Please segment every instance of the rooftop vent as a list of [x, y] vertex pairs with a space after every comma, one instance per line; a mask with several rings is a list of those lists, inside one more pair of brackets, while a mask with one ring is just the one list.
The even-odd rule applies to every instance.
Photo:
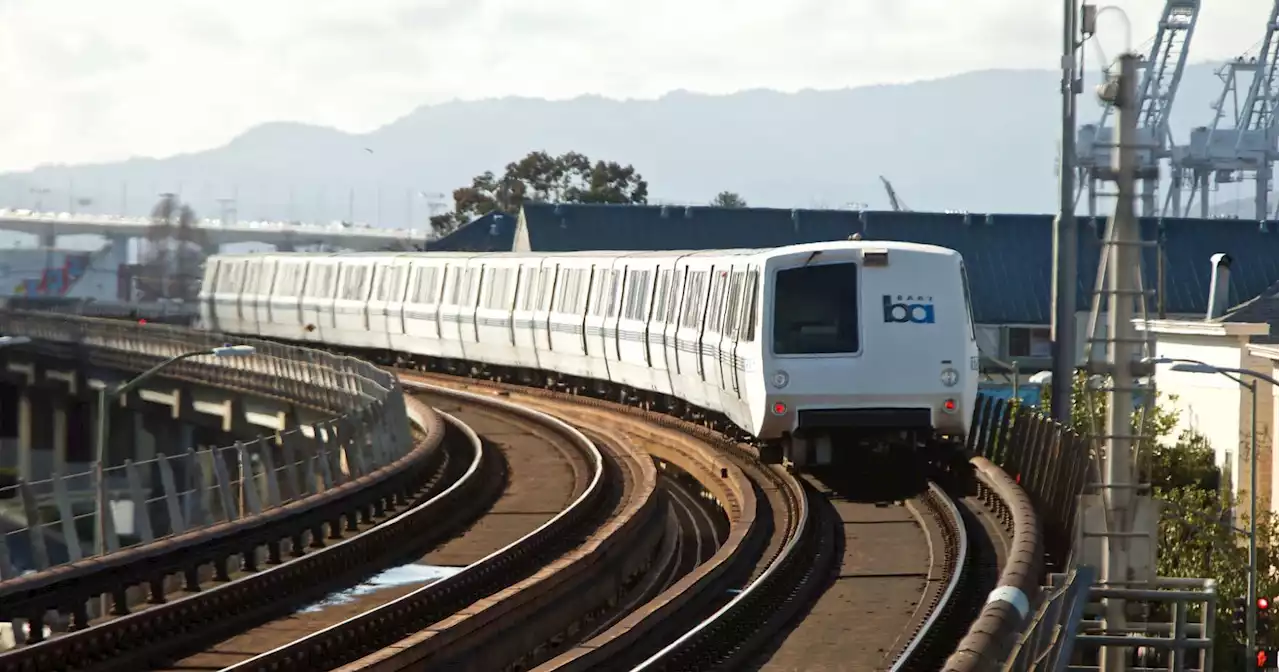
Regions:
[[1213, 254], [1210, 259], [1212, 267], [1207, 309], [1205, 319], [1210, 320], [1217, 319], [1225, 313], [1227, 308], [1230, 271], [1232, 260], [1229, 255], [1222, 253]]

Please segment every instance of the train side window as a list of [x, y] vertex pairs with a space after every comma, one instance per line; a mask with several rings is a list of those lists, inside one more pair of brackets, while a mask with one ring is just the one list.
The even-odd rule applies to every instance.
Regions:
[[732, 273], [726, 303], [726, 313], [724, 321], [724, 333], [731, 338], [737, 338], [740, 329], [739, 320], [741, 312], [742, 289], [744, 274], [740, 271]]
[[292, 280], [292, 275], [293, 265], [288, 263], [278, 262], [271, 293], [272, 297], [279, 298], [290, 296], [290, 287]]
[[310, 298], [315, 298], [321, 295], [325, 280], [324, 275], [327, 268], [324, 264], [312, 264], [311, 269], [307, 285], [304, 289], [304, 295]]
[[567, 293], [568, 279], [568, 271], [561, 270], [558, 274], [560, 276], [558, 285], [556, 288], [553, 306], [554, 312], [562, 312], [564, 308]]
[[461, 281], [461, 268], [454, 266], [452, 267], [447, 267], [446, 286], [446, 298], [442, 300], [442, 304], [451, 306], [458, 305], [459, 301]]
[[728, 274], [724, 271], [715, 272], [711, 285], [711, 291], [709, 297], [709, 303], [705, 321], [705, 330], [712, 333], [720, 333], [723, 326], [723, 314], [721, 309], [724, 302], [725, 281]]
[[759, 319], [758, 306], [760, 277], [757, 269], [752, 269], [747, 272], [744, 305], [744, 328], [740, 330], [740, 342], [754, 342], [756, 335], [757, 324]]
[[622, 284], [622, 272], [618, 270], [612, 270], [609, 275], [609, 290], [607, 294], [606, 305], [606, 316], [614, 319], [617, 315], [620, 296], [619, 295]]
[[577, 279], [573, 285], [575, 296], [572, 313], [576, 316], [585, 316], [587, 307], [587, 301], [589, 292], [590, 272], [588, 269], [576, 269]]
[[775, 276], [773, 315], [773, 350], [775, 354], [821, 354], [854, 353], [859, 350], [858, 317], [858, 266], [852, 262], [805, 266], [779, 270]]
[[603, 316], [605, 312], [605, 298], [604, 291], [606, 276], [605, 271], [598, 269], [594, 269], [588, 296], [589, 310], [589, 314], [593, 316]]
[[683, 315], [682, 310], [682, 304], [687, 298], [688, 289], [686, 285], [690, 282], [690, 274], [686, 269], [675, 271], [671, 286], [667, 310], [667, 316], [666, 323], [678, 327], [678, 318]]
[[387, 301], [392, 291], [393, 281], [392, 275], [397, 267], [384, 265], [385, 266], [375, 267], [375, 271], [378, 277], [376, 290], [374, 294], [377, 301], [383, 302]]
[[679, 324], [680, 328], [688, 328], [692, 326], [696, 300], [695, 296], [698, 277], [698, 273], [687, 273], [685, 281], [685, 286], [682, 299], [682, 305]]
[[653, 319], [657, 321], [663, 321], [665, 318], [665, 311], [671, 279], [671, 270], [664, 270], [659, 273], [658, 280], [658, 286], [654, 296]]
[[272, 293], [273, 298], [282, 298], [295, 296], [294, 282], [297, 268], [295, 264], [282, 262], [278, 264], [275, 282]]
[[651, 271], [647, 270], [641, 271], [629, 271], [626, 286], [626, 306], [623, 313], [624, 319], [642, 321], [646, 318], [650, 295], [652, 289], [650, 281]]
[[390, 281], [386, 300], [391, 301], [402, 302], [405, 294], [406, 283], [404, 283], [406, 267], [397, 265], [394, 269], [391, 282]]
[[246, 264], [247, 271], [245, 276], [245, 280], [243, 284], [246, 293], [257, 294], [257, 289], [256, 285], [258, 277], [258, 269], [259, 265], [256, 261], [251, 261]]

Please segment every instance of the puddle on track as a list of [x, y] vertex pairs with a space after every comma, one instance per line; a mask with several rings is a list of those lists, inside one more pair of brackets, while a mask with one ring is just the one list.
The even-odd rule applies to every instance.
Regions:
[[353, 602], [359, 597], [373, 593], [383, 589], [411, 584], [420, 583], [425, 586], [460, 572], [464, 568], [427, 565], [413, 563], [392, 568], [385, 571], [352, 588], [333, 593], [321, 600], [301, 609], [296, 613], [318, 612], [328, 607]]

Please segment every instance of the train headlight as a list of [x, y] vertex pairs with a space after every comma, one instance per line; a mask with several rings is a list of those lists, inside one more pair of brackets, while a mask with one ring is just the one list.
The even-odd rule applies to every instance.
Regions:
[[956, 400], [948, 398], [943, 403], [943, 410], [948, 413], [952, 414], [956, 412], [958, 404], [957, 404]]
[[789, 374], [783, 370], [777, 370], [772, 377], [772, 384], [779, 389], [785, 388], [789, 383]]
[[940, 376], [940, 380], [945, 387], [954, 387], [959, 381], [959, 374], [956, 369], [948, 367], [941, 372]]
[[787, 405], [781, 401], [773, 403], [772, 410], [775, 415], [785, 415], [787, 411]]

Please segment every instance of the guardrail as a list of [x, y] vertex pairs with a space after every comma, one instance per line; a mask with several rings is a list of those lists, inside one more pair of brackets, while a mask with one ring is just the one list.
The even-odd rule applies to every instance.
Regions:
[[1091, 464], [1090, 446], [1084, 438], [1026, 406], [979, 394], [967, 446], [980, 496], [999, 512], [1013, 538], [997, 587], [991, 592], [977, 618], [947, 664], [947, 670], [996, 670], [1014, 650], [1021, 651], [1019, 636], [1032, 626], [1035, 610], [1041, 604], [1041, 582], [1045, 568], [1063, 567], [1068, 561], [1074, 534], [1076, 498], [1081, 492]]
[[967, 447], [971, 455], [985, 458], [1002, 469], [1026, 492], [1043, 528], [1046, 567], [1051, 571], [1060, 571], [1066, 567], [1073, 542], [1077, 503], [1076, 497], [1082, 493], [1091, 462], [1091, 450], [1088, 440], [1027, 406], [979, 394]]
[[[143, 550], [179, 535], [191, 540], [200, 529], [252, 518], [338, 488], [396, 462], [413, 448], [402, 393], [395, 375], [357, 359], [263, 341], [236, 338], [235, 343], [255, 346], [255, 356], [242, 358], [195, 357], [167, 367], [163, 376], [280, 399], [330, 415], [329, 419], [225, 447], [184, 453], [110, 467], [109, 482], [121, 483], [135, 512], [141, 543], [132, 550]], [[174, 355], [225, 345], [223, 336], [209, 332], [161, 325], [142, 325], [114, 320], [0, 310], [0, 334], [30, 336], [32, 343], [12, 349], [42, 351], [105, 367], [142, 370]], [[87, 475], [79, 474], [13, 486], [3, 490], [23, 518], [40, 522], [5, 533], [0, 553], [12, 559], [15, 549], [30, 555], [32, 569], [48, 569], [57, 555], [50, 556], [50, 542], [61, 543], [71, 566], [82, 565], [90, 559], [81, 536], [84, 526], [95, 528], [93, 513], [77, 513], [69, 495]], [[13, 568], [0, 561], [0, 598], [19, 582], [25, 586], [48, 572], [14, 578]], [[155, 497], [141, 488], [143, 469], [155, 469], [163, 488]], [[112, 516], [104, 516], [106, 555], [120, 548]], [[56, 512], [40, 506], [41, 496], [53, 493]]]
[[1044, 548], [1038, 518], [1027, 494], [1006, 472], [983, 457], [971, 458], [979, 496], [1000, 516], [1012, 538], [996, 587], [991, 591], [976, 618], [944, 667], [947, 672], [975, 672], [994, 669], [1008, 654], [1028, 617], [1032, 605], [1038, 600]]

